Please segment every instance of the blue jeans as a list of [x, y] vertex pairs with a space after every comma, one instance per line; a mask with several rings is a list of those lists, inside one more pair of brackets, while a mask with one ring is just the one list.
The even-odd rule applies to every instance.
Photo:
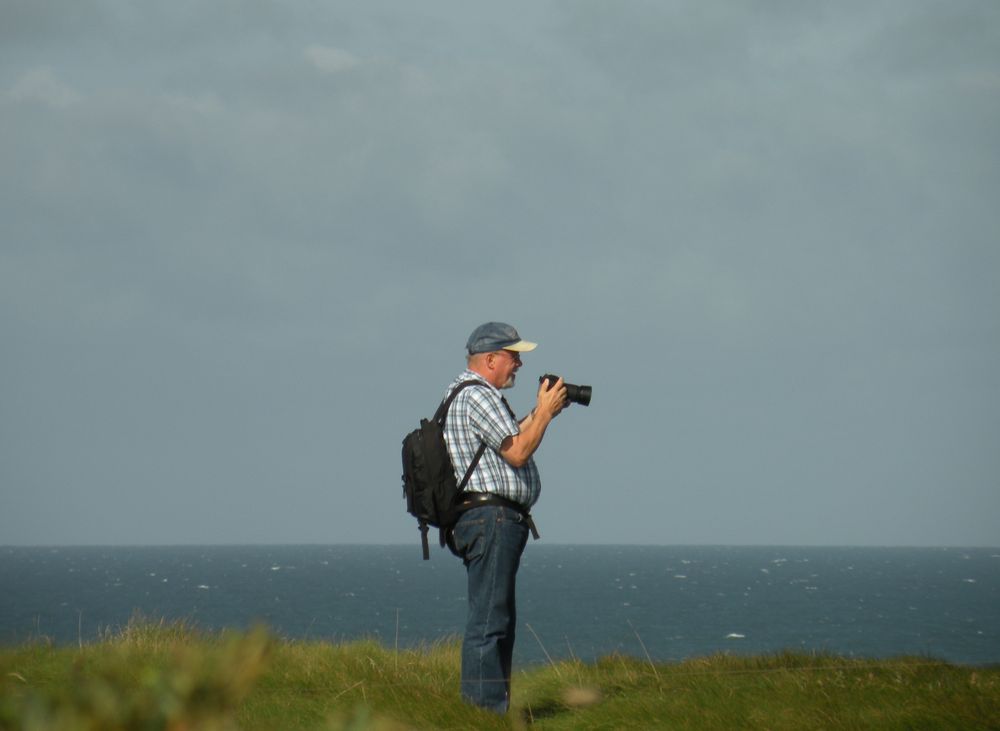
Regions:
[[485, 506], [469, 510], [460, 517], [453, 534], [455, 546], [467, 569], [468, 581], [468, 614], [462, 649], [461, 693], [466, 700], [476, 705], [503, 714], [509, 706], [512, 659], [516, 625], [515, 578], [528, 535], [528, 527], [524, 519], [517, 511], [501, 506]]

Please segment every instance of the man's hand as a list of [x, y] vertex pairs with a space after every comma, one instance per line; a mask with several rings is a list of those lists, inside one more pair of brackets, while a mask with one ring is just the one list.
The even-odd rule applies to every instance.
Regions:
[[550, 418], [554, 418], [565, 408], [569, 405], [566, 388], [562, 377], [559, 377], [557, 381], [551, 384], [548, 380], [542, 381], [539, 385], [535, 413], [546, 413]]

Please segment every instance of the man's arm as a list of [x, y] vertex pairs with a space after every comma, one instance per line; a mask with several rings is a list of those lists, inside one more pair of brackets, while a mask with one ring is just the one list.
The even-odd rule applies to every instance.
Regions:
[[550, 388], [547, 381], [540, 384], [535, 409], [520, 424], [520, 432], [504, 439], [500, 447], [500, 455], [512, 466], [516, 468], [524, 466], [539, 447], [546, 430], [554, 417], [560, 413], [567, 404], [565, 387], [561, 377]]

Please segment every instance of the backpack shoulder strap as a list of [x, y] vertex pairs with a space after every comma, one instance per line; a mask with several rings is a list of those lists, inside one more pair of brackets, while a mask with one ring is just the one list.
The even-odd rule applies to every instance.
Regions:
[[442, 402], [435, 413], [433, 418], [439, 425], [443, 427], [447, 412], [452, 402], [461, 390], [469, 386], [478, 385], [485, 385], [480, 381], [472, 379], [460, 382]]
[[[467, 387], [476, 385], [485, 386], [481, 381], [470, 379], [465, 381], [460, 382], [442, 402], [434, 416], [434, 420], [443, 428], [447, 413], [453, 400], [461, 390]], [[486, 448], [486, 443], [481, 441], [478, 449], [463, 478], [458, 486], [458, 492], [462, 492], [467, 484], [484, 453]]]

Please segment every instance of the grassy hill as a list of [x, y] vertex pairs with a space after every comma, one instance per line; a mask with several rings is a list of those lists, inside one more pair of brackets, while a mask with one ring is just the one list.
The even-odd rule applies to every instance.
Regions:
[[519, 729], [899, 729], [1000, 729], [1000, 669], [956, 666], [924, 658], [900, 658], [879, 661], [789, 653], [753, 657], [715, 656], [678, 663], [660, 664], [616, 655], [591, 663], [568, 661], [515, 673], [512, 712], [500, 718], [463, 704], [458, 695], [459, 649], [455, 641], [399, 652], [372, 642], [333, 643], [279, 640], [262, 628], [248, 633], [205, 634], [185, 625], [135, 621], [100, 641], [75, 647], [55, 647], [43, 640], [0, 649], [0, 728], [33, 731], [101, 731], [161, 729], [172, 731], [276, 730]]

